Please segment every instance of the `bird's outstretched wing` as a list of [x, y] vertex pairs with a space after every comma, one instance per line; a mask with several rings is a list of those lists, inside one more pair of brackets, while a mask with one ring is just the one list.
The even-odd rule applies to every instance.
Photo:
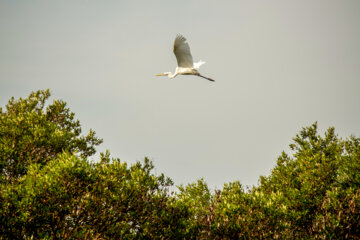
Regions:
[[191, 54], [189, 45], [187, 42], [185, 37], [179, 34], [175, 38], [173, 51], [176, 57], [178, 65], [178, 67], [191, 68], [193, 67], [193, 59]]

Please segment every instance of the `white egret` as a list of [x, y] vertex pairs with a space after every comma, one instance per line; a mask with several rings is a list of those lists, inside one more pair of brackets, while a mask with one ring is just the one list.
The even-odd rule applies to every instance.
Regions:
[[189, 45], [187, 42], [185, 37], [180, 34], [178, 34], [175, 39], [174, 44], [173, 51], [176, 57], [178, 65], [176, 68], [174, 75], [170, 72], [164, 72], [166, 73], [155, 75], [158, 76], [168, 76], [169, 78], [173, 78], [177, 76], [178, 75], [193, 75], [201, 77], [206, 79], [210, 81], [216, 81], [212, 79], [201, 75], [197, 70], [202, 65], [206, 63], [200, 60], [199, 62], [193, 63], [193, 59], [191, 54]]

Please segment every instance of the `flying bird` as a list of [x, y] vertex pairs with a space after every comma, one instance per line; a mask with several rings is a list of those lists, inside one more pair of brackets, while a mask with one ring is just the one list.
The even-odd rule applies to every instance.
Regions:
[[210, 81], [216, 81], [212, 79], [204, 76], [199, 73], [198, 70], [201, 65], [205, 64], [205, 62], [200, 60], [199, 62], [193, 63], [193, 59], [191, 54], [189, 45], [187, 42], [186, 38], [180, 34], [178, 34], [174, 40], [174, 44], [173, 51], [176, 57], [177, 61], [177, 66], [174, 75], [170, 72], [164, 72], [166, 73], [155, 75], [158, 76], [168, 76], [169, 78], [173, 78], [177, 76], [178, 75], [193, 75], [201, 77], [206, 79]]

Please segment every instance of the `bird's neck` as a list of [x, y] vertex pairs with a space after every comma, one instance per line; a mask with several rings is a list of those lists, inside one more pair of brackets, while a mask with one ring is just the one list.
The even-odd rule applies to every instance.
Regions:
[[177, 76], [178, 73], [176, 71], [173, 75], [171, 72], [169, 72], [167, 73], [169, 78], [173, 78]]

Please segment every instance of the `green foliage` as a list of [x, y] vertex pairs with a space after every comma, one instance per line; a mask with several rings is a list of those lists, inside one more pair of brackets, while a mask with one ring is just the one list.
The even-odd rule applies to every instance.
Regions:
[[66, 107], [66, 103], [60, 100], [53, 101], [53, 103], [46, 106], [46, 101], [50, 96], [50, 90], [32, 92], [28, 98], [16, 100], [13, 97], [7, 104], [4, 111], [0, 107], [0, 172], [3, 179], [14, 181], [26, 173], [29, 165], [33, 163], [45, 164], [64, 150], [73, 153], [78, 153], [85, 158], [95, 153], [95, 146], [100, 144], [102, 140], [97, 138], [92, 130], [85, 136], [81, 136], [81, 129], [79, 121], [74, 119], [74, 114]]
[[8, 239], [17, 239], [25, 236], [37, 238], [80, 238], [93, 239], [99, 237], [108, 239], [143, 238], [163, 237], [170, 238], [176, 233], [170, 226], [176, 227], [181, 213], [178, 209], [172, 207], [168, 202], [166, 188], [170, 183], [163, 175], [155, 176], [149, 173], [153, 167], [147, 158], [143, 164], [139, 163], [128, 167], [126, 163], [121, 163], [118, 159], [114, 159], [109, 163], [99, 163], [93, 164], [68, 153], [63, 153], [40, 169], [40, 164], [31, 164], [27, 173], [19, 181], [16, 185], [12, 184], [6, 185], [2, 193], [3, 199], [1, 219], [2, 230], [7, 233]]
[[353, 136], [346, 140], [339, 139], [335, 134], [334, 128], [329, 128], [322, 138], [317, 132], [317, 123], [305, 128], [294, 138], [294, 143], [289, 146], [293, 152], [291, 156], [283, 152], [278, 159], [277, 164], [268, 177], [261, 177], [259, 186], [245, 191], [239, 182], [225, 184], [222, 190], [216, 190], [214, 194], [210, 194], [205, 182], [201, 180], [196, 184], [190, 184], [185, 188], [181, 186], [178, 200], [190, 209], [191, 216], [187, 224], [187, 229], [198, 229], [191, 233], [198, 239], [359, 239], [360, 229], [360, 139]]
[[199, 236], [209, 233], [209, 213], [210, 205], [212, 201], [212, 196], [208, 187], [206, 183], [202, 178], [195, 183], [192, 183], [185, 186], [182, 185], [178, 186], [179, 191], [176, 196], [177, 204], [181, 209], [185, 208], [189, 214], [187, 219], [185, 220], [184, 224], [186, 227], [186, 239], [194, 239]]
[[240, 184], [236, 182], [224, 186], [223, 190], [216, 199], [212, 227], [213, 239], [346, 239], [359, 239], [360, 233], [360, 180], [359, 176], [360, 164], [360, 139], [353, 137], [347, 140], [341, 140], [334, 134], [334, 128], [329, 128], [324, 137], [317, 134], [317, 123], [304, 129], [294, 139], [294, 143], [289, 146], [294, 152], [292, 156], [282, 153], [278, 160], [277, 165], [268, 177], [261, 177], [259, 186], [253, 188], [248, 192], [243, 191]]
[[80, 124], [62, 101], [58, 100], [45, 107], [45, 103], [50, 95], [47, 90], [33, 93], [26, 99], [10, 100], [5, 111], [0, 110], [0, 239], [360, 239], [360, 139], [352, 136], [344, 141], [336, 135], [334, 129], [330, 127], [322, 138], [317, 131], [317, 123], [302, 129], [290, 146], [292, 154], [282, 153], [270, 175], [261, 177], [259, 186], [246, 190], [239, 182], [226, 183], [221, 190], [211, 191], [203, 179], [185, 186], [179, 186], [176, 194], [169, 193], [168, 188], [174, 183], [162, 174], [154, 176], [152, 163], [146, 158], [143, 163], [138, 162], [130, 166], [118, 159], [111, 159], [109, 151], [100, 154], [99, 162], [90, 162], [86, 158], [95, 152], [95, 146], [101, 143], [92, 130], [87, 136], [81, 136]]

